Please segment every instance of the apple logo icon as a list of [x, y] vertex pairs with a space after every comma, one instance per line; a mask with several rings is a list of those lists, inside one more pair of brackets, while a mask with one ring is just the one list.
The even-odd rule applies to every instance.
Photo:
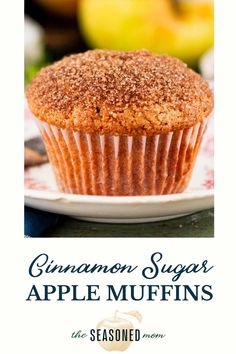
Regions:
[[98, 341], [101, 347], [107, 351], [118, 351], [122, 352], [126, 350], [130, 346], [132, 342], [130, 339], [130, 333], [132, 333], [131, 338], [135, 337], [134, 336], [134, 327], [131, 321], [127, 319], [122, 316], [123, 315], [131, 316], [135, 318], [140, 322], [141, 322], [142, 317], [140, 313], [136, 311], [126, 312], [120, 312], [116, 311], [113, 317], [106, 318], [99, 322], [96, 328], [100, 335], [100, 339]]

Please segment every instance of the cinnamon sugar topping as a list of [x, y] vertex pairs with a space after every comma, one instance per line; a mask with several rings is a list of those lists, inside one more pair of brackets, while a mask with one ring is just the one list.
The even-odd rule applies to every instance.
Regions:
[[128, 52], [101, 50], [94, 50], [67, 57], [41, 70], [29, 86], [27, 90], [27, 99], [32, 112], [40, 119], [61, 128], [68, 128], [89, 133], [96, 132], [103, 134], [134, 135], [151, 135], [189, 127], [202, 120], [209, 115], [213, 107], [213, 97], [207, 83], [196, 73], [179, 60], [171, 57], [158, 55], [145, 50]]

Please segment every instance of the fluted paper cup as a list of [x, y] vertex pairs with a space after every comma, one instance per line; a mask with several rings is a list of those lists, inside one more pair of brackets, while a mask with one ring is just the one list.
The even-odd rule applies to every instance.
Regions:
[[62, 129], [37, 120], [55, 176], [60, 191], [65, 193], [95, 195], [125, 196], [146, 195], [155, 195], [179, 193], [185, 189], [190, 179], [196, 158], [206, 127], [208, 119], [196, 124], [190, 128], [152, 136], [121, 136], [90, 134], [74, 131], [70, 129]]

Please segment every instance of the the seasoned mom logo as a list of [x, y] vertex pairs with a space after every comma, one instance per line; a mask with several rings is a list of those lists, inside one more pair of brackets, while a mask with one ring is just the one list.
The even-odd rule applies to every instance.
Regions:
[[157, 331], [149, 332], [141, 331], [139, 327], [142, 320], [142, 315], [137, 311], [124, 312], [116, 311], [113, 316], [103, 319], [98, 323], [96, 327], [92, 328], [88, 331], [84, 331], [81, 329], [74, 331], [71, 335], [71, 339], [79, 339], [81, 340], [86, 339], [92, 342], [97, 342], [101, 347], [107, 351], [126, 351], [133, 342], [138, 342], [142, 340], [157, 340], [165, 338], [166, 335], [162, 333], [158, 333]]

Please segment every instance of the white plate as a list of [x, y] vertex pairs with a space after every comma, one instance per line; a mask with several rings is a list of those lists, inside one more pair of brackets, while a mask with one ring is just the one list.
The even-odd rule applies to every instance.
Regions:
[[213, 207], [214, 203], [214, 193], [213, 189], [214, 181], [214, 166], [213, 161], [214, 153], [213, 124], [211, 120], [200, 151], [191, 181], [185, 192], [173, 195], [128, 197], [90, 196], [65, 194], [58, 192], [51, 169], [49, 164], [26, 169], [25, 174], [25, 204], [31, 207], [60, 214], [68, 215], [72, 217], [90, 221], [113, 223], [133, 223], [150, 222], [160, 220], [169, 219], [192, 213]]

